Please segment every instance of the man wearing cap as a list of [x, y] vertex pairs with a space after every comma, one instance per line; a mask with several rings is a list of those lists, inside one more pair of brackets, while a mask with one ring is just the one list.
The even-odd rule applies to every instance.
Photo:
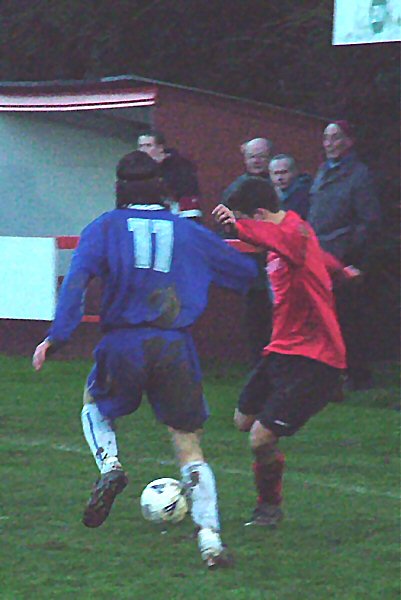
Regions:
[[[359, 159], [355, 151], [353, 130], [348, 122], [340, 120], [329, 123], [323, 132], [323, 144], [326, 160], [319, 168], [310, 191], [311, 206], [308, 215], [308, 220], [314, 229], [322, 247], [340, 260], [366, 270], [370, 253], [380, 226], [380, 207], [368, 169]], [[365, 354], [366, 350], [366, 327], [361, 321], [363, 310], [363, 288], [356, 286], [336, 290], [337, 309], [347, 349], [348, 375], [348, 384], [351, 389], [365, 389], [371, 386], [371, 374]]]

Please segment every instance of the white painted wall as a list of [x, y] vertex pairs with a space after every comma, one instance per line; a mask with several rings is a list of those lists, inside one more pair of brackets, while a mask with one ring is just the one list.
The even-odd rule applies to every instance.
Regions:
[[115, 137], [109, 137], [93, 130], [47, 119], [45, 114], [23, 113], [2, 113], [0, 117], [0, 235], [19, 236], [77, 235], [87, 223], [100, 214], [114, 206], [114, 188], [116, 163], [122, 155], [133, 149], [135, 140], [130, 144]]
[[[112, 135], [108, 135], [95, 129], [89, 115], [80, 119], [80, 124], [60, 121], [43, 113], [0, 113], [0, 236], [43, 236], [78, 235], [89, 222], [104, 212], [113, 208], [115, 200], [114, 188], [116, 164], [121, 157], [135, 147], [135, 138], [131, 143]], [[72, 255], [71, 251], [58, 252], [57, 273], [63, 276], [66, 272]], [[88, 127], [82, 126], [87, 119]]]
[[56, 242], [54, 238], [48, 238], [14, 237], [0, 237], [0, 318], [15, 319], [46, 320], [50, 321], [54, 318], [57, 286], [56, 269]]

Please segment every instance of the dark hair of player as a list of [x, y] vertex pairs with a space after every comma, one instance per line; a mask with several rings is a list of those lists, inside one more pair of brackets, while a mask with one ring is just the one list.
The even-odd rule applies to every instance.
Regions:
[[244, 180], [233, 192], [228, 199], [228, 203], [231, 210], [240, 212], [252, 217], [258, 208], [263, 208], [275, 213], [279, 211], [279, 201], [270, 182], [264, 178], [256, 176], [251, 176]]
[[118, 162], [116, 172], [117, 176], [116, 185], [116, 208], [124, 208], [131, 204], [159, 204], [164, 206], [167, 195], [166, 189], [159, 175], [158, 165], [153, 159], [143, 152], [136, 150], [126, 155]]

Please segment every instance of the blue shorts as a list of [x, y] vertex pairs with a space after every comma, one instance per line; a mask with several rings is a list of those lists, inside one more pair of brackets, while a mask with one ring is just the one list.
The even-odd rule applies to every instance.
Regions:
[[87, 382], [88, 390], [103, 415], [113, 419], [137, 411], [145, 391], [157, 419], [161, 422], [175, 429], [187, 432], [192, 432], [201, 427], [210, 414], [203, 395], [202, 378], [198, 357], [191, 334], [185, 331], [167, 331], [148, 327], [140, 328], [114, 330], [103, 337], [94, 352], [95, 364], [90, 373]]

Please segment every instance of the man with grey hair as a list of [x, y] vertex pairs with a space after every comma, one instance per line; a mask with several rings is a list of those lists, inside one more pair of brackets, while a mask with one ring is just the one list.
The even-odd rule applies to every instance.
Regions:
[[272, 152], [273, 147], [271, 141], [265, 138], [255, 138], [242, 144], [240, 148], [243, 157], [245, 168], [245, 172], [234, 180], [224, 191], [222, 197], [222, 201], [227, 207], [227, 200], [235, 190], [239, 187], [242, 182], [251, 176], [259, 176], [269, 180], [269, 162]]
[[312, 177], [305, 173], [300, 173], [294, 157], [288, 154], [277, 154], [271, 160], [269, 164], [269, 172], [271, 180], [281, 204], [282, 209], [295, 211], [301, 218], [306, 219], [310, 205], [309, 198], [309, 193], [312, 182]]
[[[259, 360], [261, 352], [270, 339], [271, 331], [271, 315], [272, 311], [268, 280], [265, 269], [266, 259], [265, 253], [252, 254], [259, 270], [259, 275], [246, 297], [246, 321], [251, 359], [254, 364]], [[231, 201], [235, 196], [241, 185], [250, 178], [260, 177], [270, 183], [269, 170], [269, 162], [272, 152], [273, 146], [270, 140], [266, 138], [255, 138], [241, 144], [240, 149], [244, 159], [245, 172], [235, 179], [224, 191], [221, 198], [221, 203], [232, 209]], [[232, 237], [230, 233], [223, 233], [226, 238]]]

